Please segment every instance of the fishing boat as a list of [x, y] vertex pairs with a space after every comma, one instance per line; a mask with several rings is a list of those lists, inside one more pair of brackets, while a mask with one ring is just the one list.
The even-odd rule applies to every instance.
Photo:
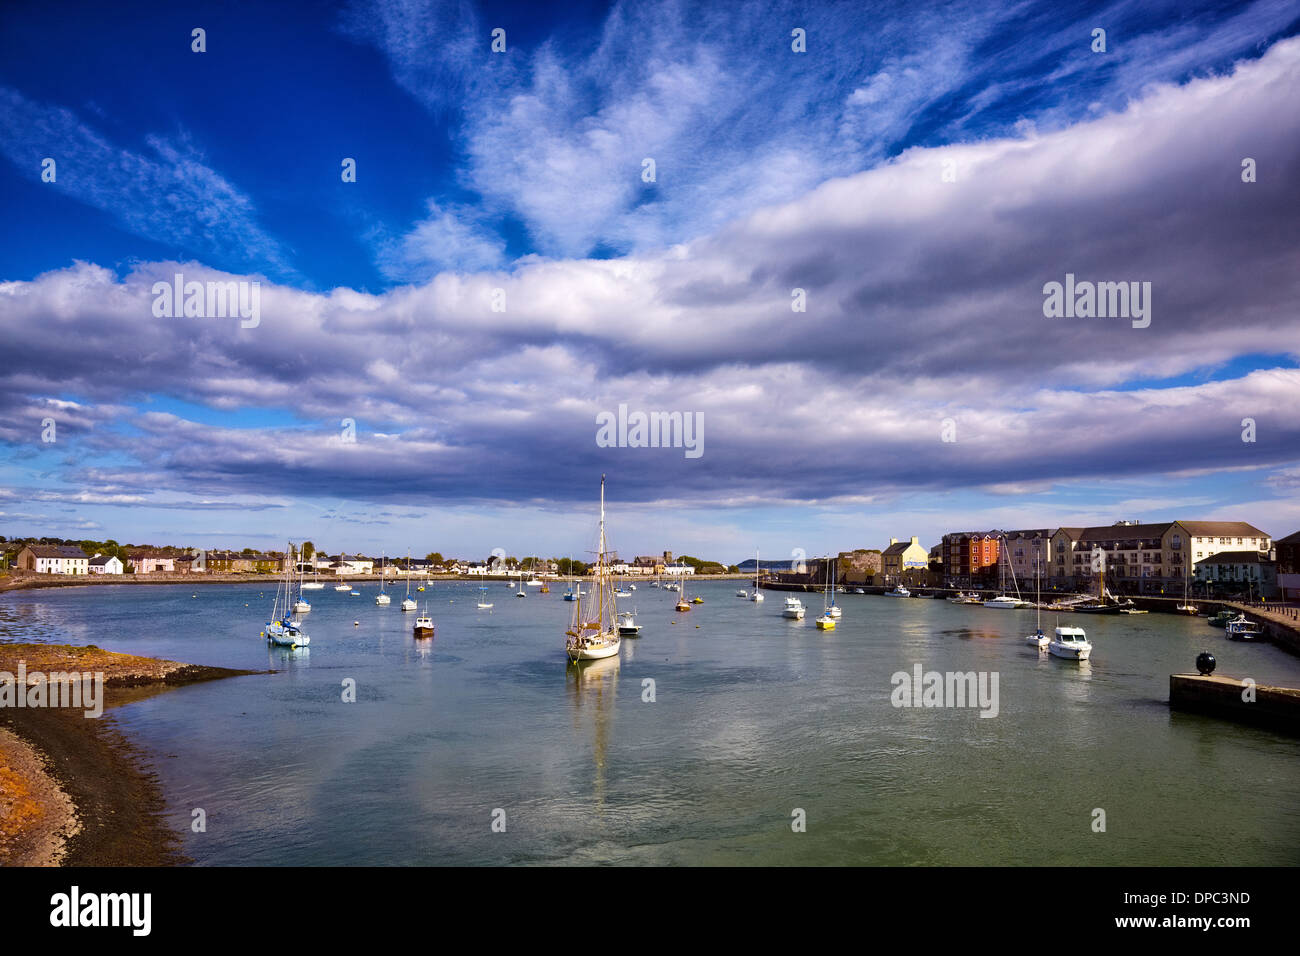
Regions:
[[785, 618], [794, 619], [802, 619], [805, 615], [805, 609], [801, 601], [796, 597], [791, 596], [786, 598], [784, 608], [782, 613]]
[[1233, 619], [1235, 615], [1231, 610], [1224, 609], [1219, 611], [1207, 619], [1207, 623], [1213, 627], [1221, 628], [1225, 627], [1227, 623]]
[[1050, 639], [1043, 631], [1041, 625], [1041, 583], [1039, 571], [1039, 566], [1036, 553], [1035, 557], [1036, 609], [1036, 632], [1025, 637], [1025, 643], [1040, 650], [1047, 648], [1050, 643]]
[[479, 588], [481, 596], [477, 604], [477, 609], [490, 609], [494, 606], [492, 602], [487, 601], [487, 593], [488, 589], [485, 585]]
[[592, 588], [586, 600], [576, 600], [570, 627], [566, 632], [566, 655], [569, 661], [575, 663], [584, 660], [595, 660], [612, 657], [618, 654], [622, 639], [615, 623], [617, 613], [615, 599], [609, 582], [606, 560], [605, 513], [604, 496], [605, 475], [601, 476], [599, 538]]
[[904, 585], [900, 583], [895, 588], [890, 591], [885, 592], [885, 596], [904, 598], [911, 597], [911, 591], [907, 589]]
[[752, 602], [760, 603], [764, 601], [764, 596], [760, 588], [760, 582], [761, 566], [759, 562], [759, 552], [756, 548], [756, 556], [755, 577], [753, 591], [750, 598]]
[[417, 610], [417, 602], [410, 597], [410, 556], [408, 550], [408, 555], [406, 567], [406, 596], [401, 605], [401, 610], [404, 612]]
[[621, 636], [628, 637], [638, 637], [642, 626], [636, 624], [635, 617], [633, 612], [624, 612], [619, 616], [618, 632]]
[[1091, 655], [1092, 646], [1087, 640], [1085, 632], [1081, 627], [1059, 626], [1054, 629], [1054, 636], [1048, 645], [1049, 654], [1057, 658], [1080, 661], [1087, 661]]
[[1263, 635], [1263, 629], [1259, 624], [1252, 622], [1242, 613], [1225, 624], [1225, 632], [1228, 639], [1236, 641], [1254, 641], [1260, 639]]
[[428, 613], [426, 600], [426, 605], [423, 612], [416, 618], [413, 629], [413, 636], [418, 639], [434, 637], [434, 624]]
[[375, 605], [388, 605], [392, 602], [385, 590], [386, 556], [381, 554], [381, 572], [380, 591], [375, 600]]

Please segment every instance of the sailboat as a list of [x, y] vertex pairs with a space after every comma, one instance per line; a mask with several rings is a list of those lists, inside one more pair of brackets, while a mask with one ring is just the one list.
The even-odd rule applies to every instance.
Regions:
[[[293, 582], [291, 565], [286, 562], [285, 577], [283, 581], [278, 583], [271, 619], [266, 624], [262, 633], [270, 643], [280, 646], [292, 647], [307, 646], [311, 638], [302, 630], [300, 622], [291, 618], [290, 612], [293, 602]], [[283, 588], [283, 603], [281, 603], [281, 592]], [[283, 616], [281, 616], [281, 607], [283, 607]]]
[[[1003, 592], [991, 599], [983, 601], [983, 606], [998, 609], [1014, 609], [1026, 606], [1027, 602], [1020, 598], [1018, 584], [1015, 580], [1014, 569], [1012, 567], [1012, 582], [1017, 596], [1013, 598]], [[1002, 537], [999, 552], [999, 565], [1001, 576], [1001, 584], [1000, 591], [1005, 592], [1006, 567], [1010, 562], [1008, 557], [1006, 566], [1001, 561], [1007, 554], [1007, 546], [1006, 539]]]
[[494, 606], [492, 602], [487, 602], [487, 594], [488, 588], [482, 585], [479, 589], [482, 593], [477, 604], [477, 609], [490, 609]]
[[750, 600], [753, 602], [764, 602], [764, 596], [759, 587], [760, 573], [759, 552], [756, 548], [756, 562], [754, 588]]
[[386, 563], [386, 555], [381, 553], [381, 582], [380, 591], [375, 600], [376, 605], [389, 605], [391, 601], [390, 597], [386, 594], [385, 589]]
[[527, 593], [524, 589], [524, 584], [522, 574], [518, 580], [518, 589], [515, 593], [515, 597], [520, 598], [527, 597]]
[[1038, 556], [1036, 553], [1035, 558], [1036, 604], [1036, 614], [1037, 628], [1035, 634], [1026, 636], [1025, 643], [1040, 650], [1048, 648], [1050, 640], [1044, 633], [1041, 627], [1041, 584], [1039, 570]]
[[682, 581], [676, 585], [681, 595], [675, 606], [676, 612], [680, 613], [689, 612], [691, 609], [690, 603], [687, 602], [684, 587], [684, 575]]
[[405, 612], [417, 610], [417, 603], [410, 596], [410, 555], [408, 549], [408, 556], [405, 570], [406, 576], [406, 596], [401, 605], [401, 610]]
[[828, 630], [835, 629], [836, 622], [830, 611], [831, 592], [830, 591], [830, 561], [828, 556], [827, 562], [826, 589], [824, 592], [824, 606], [823, 613], [815, 622], [816, 628], [820, 630]]
[[566, 633], [566, 655], [571, 662], [609, 658], [618, 654], [622, 639], [615, 624], [617, 611], [605, 563], [606, 553], [604, 491], [605, 475], [601, 477], [599, 537], [592, 589], [585, 602], [580, 599], [576, 601], [571, 624]]
[[831, 584], [829, 591], [830, 603], [827, 611], [832, 619], [840, 619], [842, 615], [842, 611], [836, 602], [835, 594], [838, 590], [835, 585], [835, 575], [837, 571], [836, 561], [828, 555], [828, 563], [830, 564]]
[[313, 581], [301, 584], [300, 590], [322, 590], [325, 588], [325, 584], [319, 580], [319, 571], [313, 571]]
[[1195, 615], [1198, 613], [1198, 608], [1190, 603], [1189, 596], [1189, 583], [1185, 567], [1184, 580], [1184, 598], [1183, 603], [1175, 608], [1177, 612], [1186, 614]]
[[298, 598], [293, 604], [292, 609], [295, 614], [308, 612], [312, 609], [310, 603], [306, 601], [301, 594], [302, 588], [302, 577], [303, 573], [300, 561], [295, 560], [295, 564], [297, 565], [299, 574], [299, 594]]

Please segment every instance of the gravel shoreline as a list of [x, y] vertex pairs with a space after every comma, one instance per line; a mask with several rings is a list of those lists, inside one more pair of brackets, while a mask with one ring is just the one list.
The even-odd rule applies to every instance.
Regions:
[[123, 734], [109, 712], [112, 708], [185, 684], [263, 672], [201, 666], [64, 645], [0, 644], [0, 672], [16, 673], [19, 660], [25, 662], [27, 673], [77, 670], [104, 673], [105, 715], [89, 720], [80, 709], [0, 707], [0, 866], [172, 866], [190, 862], [182, 853], [180, 836], [165, 823], [166, 805], [157, 776], [149, 769], [148, 757]]

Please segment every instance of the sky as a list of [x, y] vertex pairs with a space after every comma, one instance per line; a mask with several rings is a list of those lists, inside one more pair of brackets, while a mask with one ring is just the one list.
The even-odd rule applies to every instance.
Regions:
[[[1184, 519], [1247, 520], [1278, 538], [1300, 525], [1300, 12], [1294, 3], [569, 3], [562, 6], [363, 0], [341, 4], [5, 3], [0, 17], [0, 532], [214, 548], [266, 547], [307, 539], [330, 551], [579, 556], [592, 547], [600, 476], [605, 473], [610, 544], [625, 555], [671, 551], [731, 562], [874, 547], [915, 535], [928, 547], [949, 531]], [[1135, 315], [1046, 314], [1051, 283], [1126, 283]], [[652, 448], [599, 427], [620, 411], [681, 414], [693, 440]], [[244, 291], [245, 314], [163, 301], [176, 276]]]

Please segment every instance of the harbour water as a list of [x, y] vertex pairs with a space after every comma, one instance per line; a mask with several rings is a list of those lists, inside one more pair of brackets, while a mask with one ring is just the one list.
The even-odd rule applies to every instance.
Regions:
[[[561, 600], [564, 585], [520, 599], [501, 582], [491, 586], [492, 611], [476, 610], [476, 584], [436, 582], [423, 593], [438, 631], [433, 641], [415, 641], [399, 588], [390, 607], [375, 607], [376, 584], [362, 585], [360, 598], [328, 589], [309, 593], [309, 650], [269, 649], [259, 636], [275, 586], [239, 585], [66, 588], [0, 594], [0, 640], [63, 642], [226, 667], [279, 671], [183, 687], [117, 708], [112, 718], [152, 756], [186, 854], [205, 865], [511, 864], [1293, 864], [1300, 863], [1300, 741], [1266, 730], [1168, 710], [1168, 674], [1189, 671], [1201, 649], [1215, 653], [1222, 674], [1300, 687], [1300, 661], [1271, 646], [1231, 643], [1200, 619], [1155, 614], [1081, 619], [1095, 648], [1087, 665], [1053, 660], [1022, 644], [1035, 614], [852, 594], [838, 596], [845, 615], [833, 632], [815, 630], [821, 595], [805, 594], [806, 620], [784, 620], [777, 591], [760, 605], [735, 597], [736, 581], [692, 585], [706, 601], [685, 615], [672, 611], [676, 596], [643, 584], [619, 608], [636, 607], [643, 637], [624, 641], [620, 657], [578, 668], [565, 664], [562, 635], [573, 606]], [[891, 674], [922, 669], [997, 673], [1000, 713], [983, 719], [976, 708], [895, 708]], [[206, 833], [190, 830], [194, 809], [205, 811]], [[806, 832], [791, 831], [795, 808], [806, 813]], [[356, 681], [356, 703], [341, 700], [348, 679]], [[1097, 808], [1105, 811], [1106, 832], [1094, 832]]]

